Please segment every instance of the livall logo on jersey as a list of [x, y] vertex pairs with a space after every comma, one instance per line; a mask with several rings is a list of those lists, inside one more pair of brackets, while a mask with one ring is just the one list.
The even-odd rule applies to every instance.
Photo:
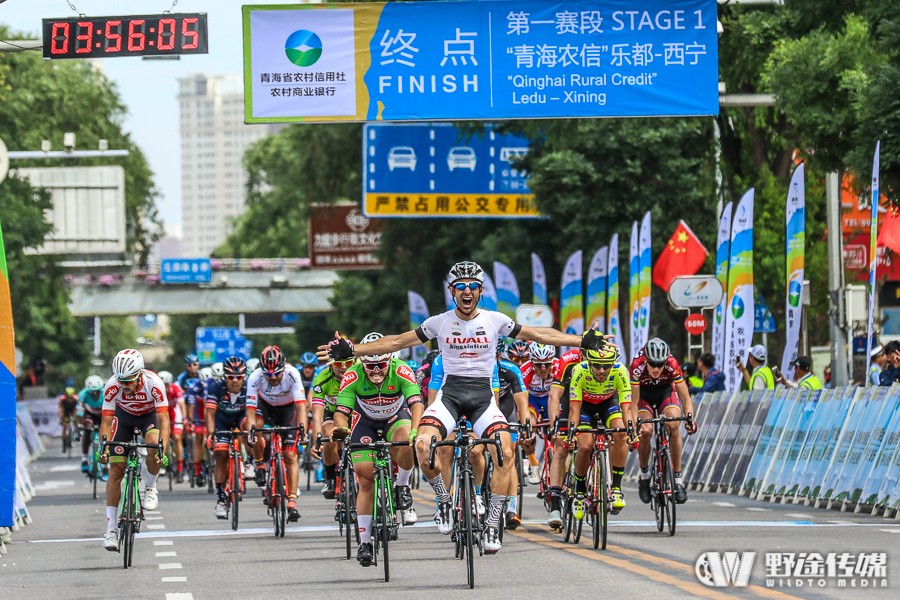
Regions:
[[739, 320], [744, 313], [745, 309], [744, 302], [740, 296], [735, 296], [732, 302], [732, 306], [731, 306], [733, 317]]
[[802, 288], [801, 283], [795, 279], [790, 281], [789, 288], [788, 301], [790, 305], [795, 308], [799, 306], [802, 293]]
[[322, 43], [318, 35], [313, 32], [306, 30], [297, 30], [288, 37], [285, 43], [285, 52], [288, 59], [294, 64], [301, 67], [308, 67], [316, 63], [321, 56], [323, 51]]

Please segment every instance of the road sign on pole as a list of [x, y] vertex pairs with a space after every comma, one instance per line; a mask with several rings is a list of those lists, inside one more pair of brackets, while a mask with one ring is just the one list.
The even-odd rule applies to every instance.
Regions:
[[224, 327], [197, 327], [195, 337], [197, 354], [202, 364], [208, 364], [223, 360], [232, 355], [236, 355], [246, 360], [253, 354], [253, 341], [245, 338], [238, 328]]
[[164, 284], [207, 284], [211, 282], [212, 270], [210, 258], [192, 258], [190, 259], [162, 259], [160, 270], [160, 282]]

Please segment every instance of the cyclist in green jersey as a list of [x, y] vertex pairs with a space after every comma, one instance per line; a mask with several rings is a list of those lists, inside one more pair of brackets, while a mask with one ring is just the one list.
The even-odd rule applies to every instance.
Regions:
[[331, 361], [328, 366], [321, 371], [314, 377], [311, 389], [313, 421], [313, 435], [311, 439], [314, 457], [322, 459], [323, 463], [325, 478], [322, 494], [327, 499], [335, 499], [335, 470], [339, 459], [338, 444], [334, 442], [328, 442], [324, 444], [322, 449], [317, 449], [314, 441], [320, 435], [326, 438], [330, 438], [332, 433], [336, 403], [342, 379], [347, 369], [356, 364], [356, 359], [352, 358], [344, 361]]
[[[589, 424], [593, 421], [608, 428], [624, 428], [623, 411], [630, 411], [631, 393], [628, 371], [623, 365], [614, 362], [617, 354], [615, 346], [608, 344], [602, 349], [585, 351], [586, 361], [574, 366], [570, 388], [569, 427], [569, 441], [577, 435], [578, 448], [575, 457], [576, 498], [573, 507], [574, 516], [580, 520], [584, 515], [584, 496], [586, 492], [586, 477], [594, 444], [593, 433], [576, 433], [573, 423]], [[612, 474], [612, 511], [615, 515], [625, 507], [625, 500], [620, 488], [627, 456], [627, 437], [625, 433], [614, 433], [610, 459]]]
[[[361, 362], [348, 369], [343, 378], [334, 417], [333, 437], [344, 437], [349, 434], [351, 443], [368, 443], [381, 440], [396, 442], [413, 440], [424, 408], [419, 387], [413, 372], [405, 363], [388, 354], [361, 356]], [[358, 451], [351, 454], [359, 484], [357, 508], [360, 544], [356, 558], [362, 566], [371, 566], [373, 560], [372, 531], [374, 483], [373, 453], [369, 451]], [[405, 511], [412, 507], [413, 499], [409, 483], [414, 466], [413, 446], [391, 448], [392, 459], [399, 469], [396, 480], [396, 510]], [[383, 336], [374, 331], [363, 338], [362, 343], [369, 343]], [[347, 428], [352, 415], [353, 421], [352, 432]]]

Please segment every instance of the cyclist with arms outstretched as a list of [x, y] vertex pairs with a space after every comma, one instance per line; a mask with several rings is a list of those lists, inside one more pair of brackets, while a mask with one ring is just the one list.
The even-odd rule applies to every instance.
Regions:
[[[404, 442], [412, 438], [424, 409], [421, 393], [412, 370], [408, 365], [388, 354], [362, 356], [359, 363], [349, 368], [343, 377], [335, 411], [333, 436], [340, 437], [350, 436], [349, 443], [368, 443], [376, 441]], [[374, 479], [374, 451], [356, 450], [351, 455], [359, 485], [357, 500], [358, 523], [360, 538], [357, 559], [363, 567], [371, 566], [373, 561], [372, 534]], [[411, 446], [391, 448], [390, 452], [398, 469], [396, 481], [396, 509], [402, 511], [411, 510], [413, 499], [409, 483], [414, 466], [413, 450]], [[363, 337], [362, 344], [373, 342], [384, 337], [379, 332], [372, 332]], [[349, 426], [351, 416], [354, 422], [351, 433]]]
[[495, 401], [491, 382], [496, 365], [496, 341], [500, 336], [528, 338], [545, 344], [575, 346], [582, 344], [595, 348], [604, 345], [603, 337], [591, 331], [583, 337], [563, 333], [555, 329], [520, 326], [503, 313], [480, 309], [478, 305], [483, 289], [484, 271], [477, 263], [467, 261], [454, 264], [449, 273], [449, 286], [456, 308], [430, 317], [418, 328], [355, 347], [336, 333], [333, 341], [319, 348], [321, 358], [341, 360], [357, 355], [386, 354], [436, 339], [442, 353], [445, 372], [444, 383], [434, 402], [427, 408], [420, 422], [415, 444], [420, 466], [440, 501], [435, 517], [440, 533], [451, 533], [451, 498], [438, 463], [433, 470], [428, 466], [432, 437], [442, 440], [452, 434], [461, 416], [467, 416], [476, 435], [489, 439], [499, 432], [504, 460], [502, 467], [496, 460], [496, 448], [490, 447], [496, 467], [491, 483], [492, 488], [491, 505], [487, 516], [483, 544], [486, 553], [493, 554], [500, 550], [499, 521], [507, 498], [513, 454], [507, 422]]
[[[649, 419], [661, 414], [670, 417], [680, 417], [684, 412], [694, 414], [693, 402], [678, 362], [671, 354], [667, 343], [658, 337], [649, 340], [638, 356], [633, 359], [630, 371], [633, 402], [632, 408], [633, 418]], [[686, 502], [687, 495], [682, 476], [682, 441], [678, 421], [666, 422], [671, 450], [672, 469], [675, 477], [675, 501], [680, 504]], [[651, 449], [650, 441], [653, 433], [653, 424], [643, 423], [640, 430], [641, 441], [639, 449], [640, 472], [639, 477], [639, 497], [647, 505], [651, 501], [649, 462]], [[685, 423], [685, 429], [690, 434], [696, 433], [696, 423]]]

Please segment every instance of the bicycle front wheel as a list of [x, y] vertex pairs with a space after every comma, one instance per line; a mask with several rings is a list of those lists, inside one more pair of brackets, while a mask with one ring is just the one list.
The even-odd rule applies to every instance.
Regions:
[[377, 508], [379, 520], [380, 538], [383, 551], [383, 561], [385, 582], [390, 582], [389, 557], [389, 543], [391, 535], [391, 500], [389, 496], [391, 492], [388, 481], [381, 481], [378, 486], [379, 490], [378, 502], [379, 506]]
[[234, 531], [238, 530], [239, 518], [239, 504], [241, 497], [240, 492], [240, 488], [242, 481], [242, 465], [239, 457], [233, 455], [231, 460], [232, 464], [231, 475], [232, 479], [230, 492], [231, 526]]
[[666, 451], [663, 463], [665, 470], [664, 480], [666, 483], [667, 492], [665, 496], [665, 518], [669, 535], [674, 536], [676, 528], [676, 506], [674, 493], [675, 489], [674, 472], [672, 468], [670, 455]]
[[286, 521], [286, 499], [284, 475], [282, 459], [281, 454], [276, 454], [275, 458], [273, 483], [274, 487], [272, 496], [273, 502], [273, 517], [275, 533], [275, 537], [284, 537]]
[[595, 501], [593, 511], [594, 520], [593, 543], [594, 548], [606, 549], [607, 545], [608, 525], [608, 519], [610, 504], [610, 475], [607, 469], [607, 457], [604, 452], [598, 461], [599, 469], [599, 474], [594, 492]]
[[657, 528], [659, 532], [663, 531], [665, 524], [665, 511], [666, 499], [664, 489], [664, 485], [663, 462], [661, 456], [657, 456], [655, 462], [651, 479], [652, 483], [651, 495], [652, 501], [652, 506], [654, 510]]
[[347, 465], [342, 474], [343, 480], [343, 501], [344, 505], [342, 518], [344, 519], [346, 550], [346, 558], [350, 561], [352, 554], [352, 539], [354, 534], [358, 540], [358, 535], [356, 515], [356, 495], [354, 474], [352, 463], [348, 461]]
[[120, 513], [119, 534], [119, 547], [123, 557], [123, 568], [126, 569], [130, 566], [130, 549], [133, 539], [133, 521], [134, 501], [133, 499], [134, 487], [131, 482], [131, 476], [127, 475], [126, 480]]
[[467, 566], [467, 581], [470, 589], [474, 589], [474, 567], [473, 544], [473, 511], [474, 489], [471, 474], [464, 478], [463, 492], [462, 496], [463, 504], [463, 509], [462, 513], [463, 519], [462, 527], [460, 533], [464, 537], [463, 548], [465, 555]]

